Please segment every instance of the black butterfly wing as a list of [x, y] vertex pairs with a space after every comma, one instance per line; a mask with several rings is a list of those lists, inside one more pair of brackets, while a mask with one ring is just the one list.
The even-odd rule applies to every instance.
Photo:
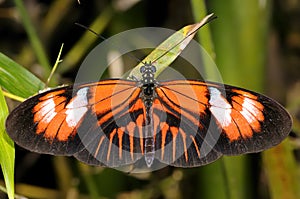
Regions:
[[157, 118], [155, 124], [157, 126], [156, 139], [157, 153], [156, 158], [165, 163], [176, 166], [183, 167], [192, 167], [207, 164], [217, 159], [222, 155], [236, 155], [257, 152], [267, 149], [280, 143], [290, 133], [292, 122], [291, 117], [283, 107], [275, 101], [263, 95], [243, 89], [231, 86], [194, 80], [178, 80], [174, 81], [161, 82], [156, 89], [157, 97], [154, 107], [154, 113]]
[[141, 129], [137, 125], [143, 125], [144, 119], [144, 108], [143, 104], [139, 98], [140, 88], [136, 87], [136, 81], [117, 80], [106, 80], [94, 83], [62, 87], [44, 92], [30, 98], [21, 104], [11, 112], [6, 121], [6, 129], [10, 137], [19, 145], [31, 151], [42, 153], [57, 155], [73, 155], [80, 160], [89, 164], [110, 166], [114, 167], [124, 164], [129, 164], [134, 162], [142, 156], [140, 152], [143, 151], [143, 137]]
[[[6, 130], [9, 136], [20, 146], [34, 152], [50, 154], [65, 155], [71, 155], [78, 151], [84, 149], [78, 136], [72, 132], [76, 128], [67, 128], [65, 119], [66, 117], [65, 108], [71, 99], [73, 90], [73, 86], [66, 86], [47, 91], [29, 98], [14, 109], [9, 115], [6, 120]], [[68, 129], [68, 131], [64, 130]]]
[[[235, 87], [213, 83], [209, 83], [193, 80], [177, 80], [164, 82], [157, 85], [155, 89], [155, 94], [152, 106], [153, 134], [155, 142], [155, 158], [164, 163], [181, 167], [190, 167], [208, 164], [223, 155], [235, 155], [262, 151], [278, 144], [287, 136], [291, 128], [292, 122], [290, 117], [283, 107], [273, 100], [257, 93]], [[37, 95], [20, 104], [8, 117], [6, 123], [7, 132], [14, 141], [21, 146], [32, 151], [57, 155], [73, 155], [78, 159], [88, 164], [115, 167], [134, 163], [145, 155], [145, 137], [143, 127], [145, 123], [145, 106], [141, 96], [141, 91], [136, 82], [124, 80], [105, 80], [99, 82], [58, 88]]]
[[84, 143], [85, 149], [73, 155], [78, 159], [88, 164], [115, 167], [119, 167], [125, 165], [129, 165], [134, 163], [142, 157], [144, 152], [144, 137], [143, 126], [145, 122], [145, 109], [143, 101], [140, 98], [141, 89], [136, 86], [136, 82], [123, 80], [114, 85], [114, 92], [104, 100], [96, 99], [103, 95], [95, 90], [103, 91], [103, 86], [96, 87], [91, 98], [95, 98], [96, 103], [92, 103], [91, 113], [87, 114], [77, 132], [82, 135], [80, 140]]

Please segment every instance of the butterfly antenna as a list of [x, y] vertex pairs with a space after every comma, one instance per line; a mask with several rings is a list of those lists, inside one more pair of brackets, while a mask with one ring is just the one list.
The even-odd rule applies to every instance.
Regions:
[[[79, 23], [75, 23], [75, 25], [77, 25], [89, 31], [94, 34], [98, 37], [102, 39], [103, 41], [107, 39], [107, 38], [104, 37], [88, 27], [83, 25]], [[127, 56], [128, 56], [134, 60], [138, 62], [141, 62], [141, 60], [134, 56], [130, 54], [127, 54]], [[116, 47], [118, 45], [112, 44]]]
[[76, 25], [83, 28], [84, 29], [89, 31], [94, 34], [98, 37], [102, 39], [102, 40], [106, 40], [107, 39], [93, 30], [86, 26], [76, 22], [75, 25]]
[[155, 62], [164, 56], [180, 44], [185, 40], [196, 32], [202, 27], [211, 21], [217, 18], [217, 16], [213, 13], [211, 14], [206, 16], [200, 23], [202, 23], [198, 28], [191, 32], [186, 36], [178, 42], [168, 50], [151, 62], [153, 63]]

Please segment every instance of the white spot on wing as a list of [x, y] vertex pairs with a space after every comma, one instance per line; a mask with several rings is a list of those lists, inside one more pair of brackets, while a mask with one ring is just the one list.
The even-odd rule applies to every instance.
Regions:
[[88, 87], [78, 90], [76, 96], [74, 96], [73, 100], [65, 107], [67, 108], [66, 115], [66, 121], [69, 127], [75, 127], [88, 110], [87, 106], [88, 104], [88, 99], [87, 95], [88, 91]]
[[209, 87], [210, 97], [209, 104], [210, 102], [210, 108], [209, 108], [211, 112], [222, 127], [224, 127], [228, 126], [231, 122], [231, 106], [225, 98], [224, 98], [219, 90], [215, 88]]
[[255, 113], [256, 107], [251, 103], [251, 99], [245, 98], [244, 98], [242, 106], [242, 111], [240, 111], [240, 112], [248, 122], [249, 123], [255, 122], [256, 120], [256, 118], [250, 113]]
[[78, 123], [85, 114], [87, 111], [88, 110], [87, 107], [82, 107], [80, 108], [72, 109], [68, 109], [66, 112], [66, 121], [69, 127], [73, 127], [77, 126]]
[[73, 100], [65, 107], [69, 109], [82, 107], [84, 106], [87, 106], [88, 104], [88, 97], [87, 99], [88, 88], [86, 87], [84, 88], [83, 88], [77, 91], [76, 97], [75, 95], [73, 99]]
[[56, 105], [53, 99], [52, 98], [48, 99], [46, 103], [48, 104], [44, 106], [44, 107], [40, 109], [38, 114], [41, 114], [39, 115], [44, 116], [43, 121], [43, 122], [48, 123], [55, 117], [57, 113], [55, 111], [55, 107]]

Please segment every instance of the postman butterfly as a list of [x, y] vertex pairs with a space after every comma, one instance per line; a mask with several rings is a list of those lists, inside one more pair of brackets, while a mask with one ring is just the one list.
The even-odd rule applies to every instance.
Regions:
[[140, 69], [142, 80], [113, 79], [101, 80], [97, 82], [60, 87], [35, 95], [22, 103], [10, 113], [6, 121], [6, 130], [10, 137], [19, 145], [31, 151], [48, 154], [72, 156], [87, 164], [114, 167], [133, 164], [139, 160], [144, 160], [147, 166], [151, 167], [154, 160], [177, 167], [194, 167], [204, 165], [214, 161], [223, 155], [237, 155], [262, 151], [279, 144], [290, 132], [292, 121], [287, 111], [278, 103], [272, 99], [255, 92], [232, 86], [197, 80], [184, 79], [157, 82], [154, 77], [157, 68], [150, 62], [143, 65]]
[[20, 146], [34, 152], [57, 155], [73, 156], [86, 164], [111, 167], [115, 168], [142, 162], [149, 168], [153, 167], [155, 162], [178, 167], [195, 167], [208, 164], [218, 159], [223, 155], [237, 155], [262, 151], [277, 145], [287, 137], [291, 129], [292, 123], [290, 115], [278, 102], [264, 95], [238, 87], [223, 84], [192, 79], [180, 79], [164, 81], [156, 81], [155, 76], [157, 68], [154, 62], [144, 62], [140, 68], [141, 78], [125, 79], [111, 79], [101, 80], [97, 82], [83, 83], [60, 87], [48, 90], [31, 97], [16, 107], [8, 116], [6, 122], [6, 130], [9, 136]]

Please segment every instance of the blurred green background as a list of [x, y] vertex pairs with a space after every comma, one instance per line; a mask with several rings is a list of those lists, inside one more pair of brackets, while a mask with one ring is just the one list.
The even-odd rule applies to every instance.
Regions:
[[[107, 0], [103, 1], [81, 0], [80, 4], [75, 0], [24, 0], [1, 0], [0, 5], [0, 52], [6, 55], [38, 76], [42, 81], [46, 80], [57, 57], [61, 44], [65, 43], [61, 58], [63, 59], [51, 83], [52, 86], [73, 82], [80, 63], [92, 48], [102, 40], [74, 24], [79, 23], [89, 27], [106, 38], [128, 29], [151, 26], [168, 28], [177, 30], [186, 25], [198, 22], [208, 13], [215, 13], [219, 18], [199, 31], [198, 40], [216, 62], [225, 83], [243, 87], [269, 95], [287, 107], [294, 119], [294, 127], [290, 137], [277, 147], [262, 153], [232, 157], [225, 157], [209, 165], [191, 169], [185, 169], [168, 167], [151, 173], [139, 174], [127, 174], [112, 169], [91, 167], [78, 162], [74, 158], [56, 157], [31, 153], [16, 146], [16, 156], [15, 177], [16, 193], [29, 198], [92, 198], [145, 199], [216, 198], [221, 199], [260, 198], [264, 199], [273, 198], [300, 198], [300, 154], [299, 127], [300, 109], [300, 1], [294, 0], [281, 1], [277, 0], [230, 0], [224, 1], [212, 0], [208, 1], [196, 0], [187, 1], [177, 0]], [[125, 63], [127, 70], [136, 64], [132, 60]], [[11, 109], [17, 104], [11, 100], [8, 100]], [[205, 68], [206, 73], [213, 78], [209, 68]], [[6, 198], [5, 194], [0, 194], [0, 198]]]

